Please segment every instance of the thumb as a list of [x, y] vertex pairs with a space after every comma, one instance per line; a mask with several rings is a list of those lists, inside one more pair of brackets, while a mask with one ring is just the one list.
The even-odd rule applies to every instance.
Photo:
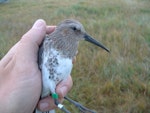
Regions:
[[[16, 52], [19, 52], [19, 54], [16, 54], [20, 56], [20, 58], [26, 58], [27, 60], [26, 56], [29, 56], [33, 58], [31, 60], [35, 59], [33, 60], [35, 60], [37, 56], [34, 56], [38, 54], [37, 53], [39, 46], [41, 43], [46, 33], [46, 22], [44, 20], [40, 19], [36, 21], [33, 26], [27, 33], [23, 35], [20, 41], [11, 48], [1, 61], [0, 65], [4, 66], [5, 67], [12, 58]], [[23, 56], [25, 57], [22, 57]]]
[[40, 45], [40, 44], [42, 41], [46, 33], [46, 22], [44, 20], [40, 19], [38, 20], [37, 20], [29, 31], [25, 34], [23, 36], [21, 40], [27, 41], [27, 42], [31, 43], [35, 43], [39, 45]]
[[39, 47], [39, 46], [41, 43], [46, 33], [46, 24], [44, 20], [40, 19], [36, 21], [33, 26], [27, 33], [23, 35], [21, 39], [18, 43], [18, 49], [17, 47], [19, 54], [20, 58], [24, 58], [33, 61], [37, 60], [36, 57], [37, 59], [37, 54]]

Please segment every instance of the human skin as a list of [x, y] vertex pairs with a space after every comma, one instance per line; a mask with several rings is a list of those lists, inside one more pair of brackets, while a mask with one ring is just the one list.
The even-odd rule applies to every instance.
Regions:
[[[39, 101], [40, 96], [42, 87], [41, 72], [38, 67], [37, 61], [37, 57], [39, 46], [41, 43], [45, 35], [50, 33], [54, 31], [55, 27], [56, 26], [47, 26], [44, 20], [38, 19], [34, 24], [32, 28], [26, 33], [22, 36], [22, 37], [8, 52], [0, 61], [0, 109], [0, 113], [33, 113], [33, 112], [36, 107], [42, 111], [46, 111], [55, 108], [55, 106], [52, 98], [49, 96]], [[63, 97], [68, 93], [72, 86], [72, 79], [70, 75], [68, 78], [57, 85], [56, 90], [59, 96], [59, 100], [62, 102], [63, 101]]]

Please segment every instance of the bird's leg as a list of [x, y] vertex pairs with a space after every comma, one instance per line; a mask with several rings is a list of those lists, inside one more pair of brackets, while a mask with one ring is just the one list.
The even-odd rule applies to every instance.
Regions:
[[85, 107], [79, 103], [73, 100], [68, 97], [64, 97], [66, 100], [73, 104], [83, 113], [96, 113], [96, 112]]
[[64, 106], [64, 104], [63, 106], [60, 102], [59, 104], [58, 98], [58, 94], [57, 93], [54, 93], [53, 92], [52, 97], [54, 100], [56, 106], [65, 113], [70, 113]]

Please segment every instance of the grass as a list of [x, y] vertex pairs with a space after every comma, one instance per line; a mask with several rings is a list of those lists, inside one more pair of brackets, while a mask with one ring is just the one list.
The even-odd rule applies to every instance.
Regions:
[[[61, 2], [58, 0], [53, 1], [53, 0], [35, 0], [28, 1], [24, 0], [13, 0], [6, 4], [0, 4], [0, 58], [2, 58], [7, 52], [33, 24], [35, 20], [39, 18], [43, 18], [50, 25], [55, 25], [62, 20], [67, 18], [71, 18], [78, 19], [85, 27], [86, 31], [91, 35], [105, 44], [112, 52], [109, 54], [102, 50], [92, 45], [87, 43], [81, 42], [79, 49], [79, 53], [77, 57], [77, 61], [72, 72], [72, 76], [74, 83], [73, 87], [69, 94], [68, 94], [71, 98], [80, 102], [84, 105], [90, 108], [95, 110], [99, 113], [150, 113], [150, 44], [150, 10], [149, 8], [150, 4], [149, 0], [112, 0], [114, 1], [106, 0], [75, 0], [64, 0]], [[73, 106], [66, 102], [64, 102], [66, 106], [70, 111], [75, 112], [79, 112]]]

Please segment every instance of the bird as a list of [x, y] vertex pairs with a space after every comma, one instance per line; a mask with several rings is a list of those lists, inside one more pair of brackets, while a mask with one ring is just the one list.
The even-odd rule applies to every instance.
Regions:
[[[109, 49], [104, 46], [104, 45], [93, 38], [86, 32], [83, 26], [78, 20], [72, 19], [68, 19], [61, 21], [57, 26], [55, 30], [50, 34], [46, 34], [42, 43], [39, 48], [38, 57], [38, 64], [42, 74], [42, 87], [41, 98], [43, 98], [49, 95], [51, 95], [57, 107], [61, 109], [63, 111], [67, 113], [71, 113], [63, 106], [65, 105], [60, 104], [58, 100], [58, 96], [59, 96], [56, 92], [56, 87], [60, 82], [64, 80], [69, 76], [70, 76], [73, 66], [72, 62], [74, 58], [77, 54], [79, 42], [82, 40], [88, 41], [88, 42], [92, 43], [97, 46], [100, 47], [108, 52], [110, 51]], [[37, 109], [36, 108], [36, 113], [54, 113], [55, 111], [53, 110], [45, 112], [42, 112]], [[72, 101], [66, 97], [65, 99], [69, 101]], [[78, 103], [75, 105], [79, 105]], [[83, 109], [85, 108], [83, 107], [82, 107]]]

